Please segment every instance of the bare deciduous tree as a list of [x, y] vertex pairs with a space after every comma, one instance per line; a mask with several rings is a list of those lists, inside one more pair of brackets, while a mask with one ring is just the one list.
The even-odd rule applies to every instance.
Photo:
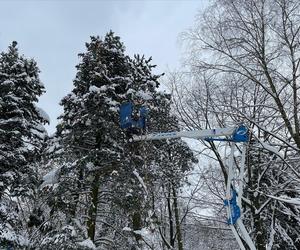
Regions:
[[[200, 129], [218, 126], [228, 126], [241, 122], [247, 123], [251, 130], [251, 138], [249, 150], [247, 154], [247, 175], [245, 179], [245, 189], [247, 198], [244, 202], [245, 208], [245, 221], [258, 249], [299, 249], [299, 209], [299, 165], [300, 137], [299, 108], [300, 26], [300, 2], [292, 0], [244, 0], [240, 1], [226, 0], [216, 0], [199, 18], [195, 27], [182, 35], [189, 52], [186, 63], [186, 70], [182, 73], [178, 72], [170, 75], [169, 82], [172, 88], [174, 100], [174, 108], [182, 124], [188, 129]], [[226, 179], [227, 171], [220, 144], [205, 143], [212, 151], [214, 155], [208, 154], [217, 160]]]

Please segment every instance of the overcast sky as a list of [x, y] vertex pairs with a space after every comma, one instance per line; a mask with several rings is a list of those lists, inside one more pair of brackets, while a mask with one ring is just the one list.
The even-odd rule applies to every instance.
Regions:
[[163, 72], [168, 68], [177, 68], [180, 64], [181, 52], [178, 43], [178, 34], [192, 26], [196, 15], [199, 11], [203, 10], [206, 4], [206, 0], [179, 0], [175, 1], [167, 0], [113, 1], [63, 0], [59, 1], [41, 0], [32, 1], [0, 0], [0, 51], [6, 50], [8, 45], [14, 40], [18, 42], [20, 52], [27, 57], [35, 58], [41, 71], [40, 77], [47, 91], [40, 99], [39, 105], [50, 115], [51, 123], [47, 128], [50, 133], [54, 133], [57, 122], [56, 118], [62, 111], [59, 103], [60, 99], [72, 90], [72, 81], [76, 75], [75, 66], [78, 62], [77, 54], [85, 50], [85, 42], [88, 42], [91, 35], [98, 35], [102, 38], [110, 29], [120, 36], [126, 47], [129, 55], [138, 53], [153, 57], [153, 62], [158, 65], [158, 71]]

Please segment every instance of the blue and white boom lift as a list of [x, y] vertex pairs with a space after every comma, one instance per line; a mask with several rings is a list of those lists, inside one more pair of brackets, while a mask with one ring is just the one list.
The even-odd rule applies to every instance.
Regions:
[[[145, 107], [140, 107], [138, 117], [133, 117], [133, 107], [132, 103], [126, 103], [121, 105], [120, 112], [120, 120], [121, 128], [127, 130], [127, 132], [131, 134], [133, 141], [144, 141], [159, 140], [177, 138], [190, 138], [208, 141], [220, 141], [231, 142], [231, 149], [228, 167], [228, 173], [226, 189], [226, 196], [224, 202], [227, 212], [227, 224], [231, 229], [241, 249], [246, 250], [243, 240], [251, 250], [257, 250], [241, 219], [242, 215], [242, 197], [243, 191], [244, 169], [247, 143], [249, 140], [249, 135], [247, 127], [243, 125], [235, 126], [237, 127], [222, 128], [188, 131], [181, 131], [169, 132], [155, 133], [143, 135], [139, 135], [138, 131], [144, 130], [146, 127], [146, 121], [147, 111]], [[233, 181], [234, 177], [234, 152], [236, 143], [242, 143], [243, 148], [242, 149], [240, 166], [238, 180], [238, 191], [235, 190]]]

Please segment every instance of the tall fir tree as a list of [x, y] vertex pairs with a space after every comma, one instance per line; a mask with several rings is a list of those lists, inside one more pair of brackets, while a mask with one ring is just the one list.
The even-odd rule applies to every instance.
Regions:
[[8, 47], [8, 51], [0, 53], [0, 160], [0, 245], [11, 245], [17, 248], [25, 247], [28, 242], [26, 232], [26, 214], [21, 212], [22, 208], [21, 203], [27, 198], [33, 197], [38, 180], [35, 163], [41, 155], [41, 152], [46, 134], [43, 124], [50, 121], [44, 111], [39, 108], [35, 104], [44, 91], [44, 87], [39, 78], [39, 70], [36, 63], [33, 59], [27, 59], [19, 54], [16, 41], [15, 41]]
[[[99, 201], [100, 195], [102, 198], [100, 187], [104, 187], [111, 173], [122, 166], [124, 157], [122, 144], [125, 137], [119, 127], [119, 118], [118, 112], [122, 95], [130, 84], [130, 67], [129, 58], [124, 54], [125, 46], [120, 42], [120, 38], [109, 32], [102, 41], [99, 37], [91, 37], [91, 42], [86, 44], [87, 52], [79, 54], [81, 61], [77, 66], [77, 72], [72, 93], [63, 98], [61, 103], [65, 109], [61, 118], [61, 122], [58, 127], [57, 135], [62, 145], [63, 156], [67, 163], [62, 166], [60, 182], [56, 191], [56, 197], [52, 202], [52, 207], [58, 211], [63, 211], [66, 216], [66, 225], [74, 225], [75, 217], [84, 230], [83, 234], [75, 239], [66, 239], [73, 242], [72, 248], [77, 247], [81, 249], [77, 242], [88, 238], [95, 242], [96, 230], [96, 218], [99, 211], [98, 207], [100, 202], [106, 203], [108, 201]], [[45, 241], [44, 246], [53, 244], [50, 238], [54, 239], [56, 235], [50, 235]]]

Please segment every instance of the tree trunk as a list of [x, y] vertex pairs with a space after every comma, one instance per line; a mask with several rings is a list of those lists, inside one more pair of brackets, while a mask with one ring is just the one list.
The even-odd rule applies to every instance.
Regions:
[[80, 195], [79, 194], [82, 187], [83, 172], [82, 169], [80, 169], [78, 174], [77, 185], [77, 192], [74, 192], [73, 196], [72, 194], [72, 203], [70, 204], [68, 217], [67, 218], [68, 223], [72, 223], [71, 222], [75, 217], [76, 219], [77, 206], [79, 199]]
[[169, 219], [169, 233], [170, 245], [173, 249], [175, 245], [174, 229], [173, 222], [172, 206], [171, 203], [171, 186], [169, 183], [168, 188], [167, 199], [167, 203]]
[[180, 217], [178, 204], [177, 195], [176, 189], [174, 185], [172, 185], [173, 197], [174, 211], [175, 215], [176, 231], [178, 247], [178, 250], [183, 250], [183, 244], [181, 228]]
[[92, 184], [91, 197], [92, 203], [89, 210], [89, 218], [87, 222], [88, 232], [88, 237], [94, 242], [96, 224], [97, 212], [98, 199], [99, 189], [99, 183], [100, 175], [101, 174], [97, 173]]

